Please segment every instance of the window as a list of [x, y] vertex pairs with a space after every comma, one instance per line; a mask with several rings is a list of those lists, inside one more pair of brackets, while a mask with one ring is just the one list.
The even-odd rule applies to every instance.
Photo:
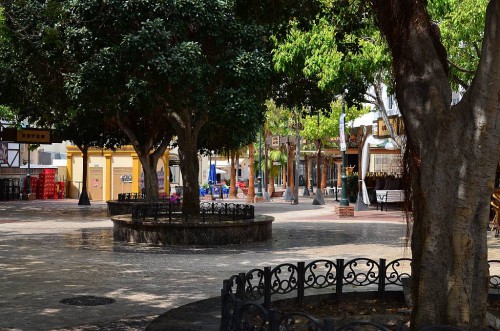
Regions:
[[388, 109], [391, 110], [393, 109], [394, 105], [394, 97], [395, 96], [392, 95], [388, 96]]
[[180, 162], [177, 156], [172, 155], [169, 161], [170, 177], [170, 183], [179, 184], [180, 182]]

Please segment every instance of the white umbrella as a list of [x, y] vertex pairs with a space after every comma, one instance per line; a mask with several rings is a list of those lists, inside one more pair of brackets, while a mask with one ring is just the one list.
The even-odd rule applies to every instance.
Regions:
[[224, 170], [217, 168], [216, 170], [216, 174], [225, 174], [228, 173]]

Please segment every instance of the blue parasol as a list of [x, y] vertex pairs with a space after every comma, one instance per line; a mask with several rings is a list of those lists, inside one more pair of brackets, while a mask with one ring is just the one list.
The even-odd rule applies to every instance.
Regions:
[[215, 184], [216, 182], [216, 171], [215, 164], [211, 164], [210, 167], [208, 179], [212, 184]]

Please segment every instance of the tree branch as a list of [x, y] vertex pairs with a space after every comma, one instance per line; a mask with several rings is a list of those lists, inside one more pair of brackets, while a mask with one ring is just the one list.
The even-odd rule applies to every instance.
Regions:
[[474, 74], [475, 71], [466, 69], [459, 66], [448, 59], [448, 64], [449, 64], [454, 68], [459, 71], [465, 73]]
[[128, 138], [134, 149], [138, 154], [142, 155], [143, 153], [142, 147], [138, 139], [136, 134], [134, 132], [120, 115], [120, 111], [118, 109], [115, 114], [116, 120], [117, 123], [120, 128]]
[[173, 136], [171, 134], [169, 137], [165, 137], [160, 144], [151, 155], [154, 159], [155, 160], [157, 160], [163, 155], [170, 144], [170, 142]]
[[476, 52], [476, 54], [479, 58], [481, 55], [481, 51], [479, 47], [478, 43], [474, 42], [473, 45]]
[[490, 0], [487, 8], [486, 15], [485, 30], [480, 59], [475, 78], [471, 84], [470, 88], [466, 92], [462, 100], [467, 100], [471, 101], [490, 115], [498, 110], [498, 91], [500, 91], [500, 4], [500, 0]]
[[454, 75], [451, 75], [450, 78], [463, 88], [466, 90], [470, 87], [469, 86], [465, 81], [461, 80], [458, 76]]

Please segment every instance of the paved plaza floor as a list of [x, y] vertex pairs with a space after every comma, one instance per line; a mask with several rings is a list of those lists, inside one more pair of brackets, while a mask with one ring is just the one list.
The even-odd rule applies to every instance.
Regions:
[[[0, 330], [144, 330], [147, 325], [161, 315], [176, 308], [220, 295], [222, 280], [240, 272], [245, 272], [255, 267], [272, 266], [287, 262], [309, 261], [320, 258], [331, 259], [341, 258], [350, 259], [358, 257], [395, 259], [412, 255], [405, 243], [406, 225], [403, 213], [397, 210], [376, 211], [374, 207], [366, 212], [356, 212], [355, 217], [340, 219], [334, 212], [335, 200], [327, 198], [324, 206], [312, 205], [312, 199], [302, 198], [297, 206], [276, 198], [274, 202], [255, 204], [256, 213], [274, 216], [273, 239], [266, 242], [238, 245], [202, 247], [153, 247], [112, 242], [112, 223], [106, 215], [106, 203], [94, 203], [90, 206], [78, 206], [76, 200], [0, 201]], [[114, 299], [113, 303], [95, 306], [66, 305], [60, 301], [80, 296], [93, 296]], [[490, 259], [500, 258], [499, 240], [488, 233]]]

